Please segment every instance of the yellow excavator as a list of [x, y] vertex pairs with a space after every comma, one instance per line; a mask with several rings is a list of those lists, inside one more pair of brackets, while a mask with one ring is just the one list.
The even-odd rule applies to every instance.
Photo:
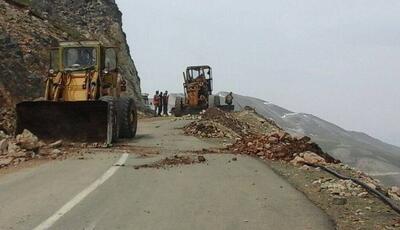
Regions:
[[137, 125], [137, 110], [134, 99], [130, 97], [122, 96], [122, 92], [126, 91], [126, 82], [118, 71], [117, 47], [106, 46], [97, 41], [80, 41], [76, 42], [60, 42], [58, 47], [50, 49], [50, 66], [45, 83], [45, 93], [42, 99], [34, 101], [27, 101], [17, 104], [16, 109], [17, 115], [16, 134], [22, 133], [25, 128], [41, 138], [51, 140], [64, 139], [79, 142], [99, 142], [110, 144], [120, 138], [132, 138], [136, 135]]

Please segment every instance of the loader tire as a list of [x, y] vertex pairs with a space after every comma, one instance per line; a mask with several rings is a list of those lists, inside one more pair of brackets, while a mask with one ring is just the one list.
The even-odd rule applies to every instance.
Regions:
[[181, 117], [183, 114], [183, 108], [182, 104], [183, 102], [183, 98], [181, 97], [176, 97], [175, 102], [175, 106], [173, 110], [173, 113], [175, 117]]
[[122, 138], [131, 138], [135, 137], [137, 130], [137, 110], [135, 102], [133, 98], [127, 97], [121, 97], [119, 100], [118, 113], [119, 111], [119, 137]]
[[112, 137], [112, 142], [116, 142], [118, 140], [119, 130], [118, 122], [117, 109], [117, 104], [115, 98], [111, 96], [104, 96], [99, 99], [99, 100], [103, 101], [108, 102], [109, 105], [111, 109], [110, 113], [112, 121], [112, 132], [113, 130]]

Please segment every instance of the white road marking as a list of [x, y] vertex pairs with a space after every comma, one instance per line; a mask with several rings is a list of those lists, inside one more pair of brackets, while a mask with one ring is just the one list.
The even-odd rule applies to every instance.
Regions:
[[51, 228], [52, 225], [64, 215], [80, 202], [92, 192], [106, 181], [125, 163], [129, 155], [125, 153], [121, 156], [119, 160], [99, 178], [86, 188], [78, 194], [57, 211], [50, 217], [35, 228], [33, 229], [36, 230], [43, 230]]

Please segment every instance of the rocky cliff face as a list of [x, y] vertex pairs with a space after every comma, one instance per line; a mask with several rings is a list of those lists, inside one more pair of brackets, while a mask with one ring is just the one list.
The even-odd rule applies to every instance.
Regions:
[[45, 74], [48, 57], [46, 48], [56, 45], [58, 41], [67, 40], [99, 40], [105, 44], [120, 46], [119, 58], [121, 74], [128, 80], [128, 94], [135, 96], [140, 108], [142, 104], [140, 84], [140, 79], [134, 63], [130, 55], [124, 32], [122, 30], [121, 14], [115, 2], [110, 0], [7, 0], [0, 0], [0, 104], [0, 108], [9, 107], [22, 100], [39, 97], [43, 92], [42, 78]]

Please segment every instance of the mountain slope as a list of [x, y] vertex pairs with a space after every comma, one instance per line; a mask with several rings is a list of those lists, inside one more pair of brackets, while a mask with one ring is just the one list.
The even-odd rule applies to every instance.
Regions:
[[[272, 119], [280, 126], [291, 133], [299, 135], [305, 135], [309, 136], [325, 150], [335, 157], [350, 165], [377, 177], [388, 184], [400, 184], [400, 148], [383, 142], [368, 135], [360, 132], [349, 131], [329, 122], [310, 114], [293, 112], [263, 100], [255, 98], [239, 95], [234, 95], [234, 103], [237, 110], [243, 109], [246, 105], [255, 108], [257, 112], [268, 118]], [[223, 97], [226, 93], [223, 92], [219, 94]]]

